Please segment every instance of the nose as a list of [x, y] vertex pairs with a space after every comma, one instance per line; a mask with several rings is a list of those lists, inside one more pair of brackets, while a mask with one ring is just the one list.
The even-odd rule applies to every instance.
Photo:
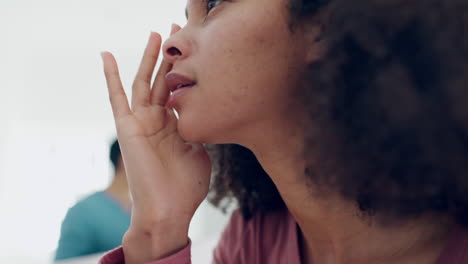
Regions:
[[163, 51], [164, 59], [168, 61], [173, 64], [177, 61], [187, 57], [190, 53], [190, 45], [184, 34], [183, 35], [184, 31], [178, 26], [174, 25], [171, 31], [171, 35], [165, 42], [162, 47]]

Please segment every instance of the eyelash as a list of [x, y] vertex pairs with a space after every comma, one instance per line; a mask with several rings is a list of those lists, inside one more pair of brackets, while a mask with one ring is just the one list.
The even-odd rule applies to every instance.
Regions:
[[[207, 12], [209, 12], [222, 2], [225, 0], [207, 0], [206, 4]], [[210, 3], [215, 3], [216, 5], [210, 8]]]

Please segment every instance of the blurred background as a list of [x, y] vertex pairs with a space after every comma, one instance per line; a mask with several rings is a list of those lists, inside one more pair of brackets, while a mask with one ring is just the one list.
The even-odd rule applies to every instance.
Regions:
[[[22, 0], [4, 1], [0, 2], [0, 215], [0, 263], [51, 263], [58, 241], [61, 223], [68, 209], [80, 199], [107, 186], [111, 179], [112, 170], [108, 157], [109, 146], [116, 135], [100, 59], [100, 51], [108, 50], [114, 53], [119, 63], [122, 79], [128, 94], [150, 31], [156, 31], [167, 37], [172, 22], [185, 25], [185, 0], [158, 1], [140, 0], [131, 1], [113, 0]], [[202, 258], [212, 256], [210, 251], [228, 218], [205, 202], [191, 224], [190, 235], [194, 243], [194, 263], [208, 263]], [[84, 258], [68, 263], [96, 263], [97, 256]]]

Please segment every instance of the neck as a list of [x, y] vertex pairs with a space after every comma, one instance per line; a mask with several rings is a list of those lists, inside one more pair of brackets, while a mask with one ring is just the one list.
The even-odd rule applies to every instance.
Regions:
[[107, 194], [108, 194], [119, 202], [124, 209], [129, 210], [130, 210], [131, 206], [131, 201], [130, 201], [128, 184], [126, 178], [125, 172], [121, 170], [117, 170], [111, 183], [105, 190]]
[[276, 131], [267, 134], [259, 133], [260, 137], [255, 140], [253, 144], [243, 144], [253, 151], [265, 170], [275, 183], [286, 205], [298, 224], [300, 231], [299, 239], [301, 246], [303, 263], [340, 264], [369, 264], [373, 263], [386, 264], [402, 263], [423, 264], [434, 263], [444, 247], [450, 226], [437, 221], [438, 218], [429, 216], [384, 226], [371, 219], [366, 220], [358, 210], [353, 202], [345, 201], [338, 195], [331, 193], [326, 194], [315, 192], [313, 183], [306, 178], [304, 174], [306, 163], [303, 153], [304, 140], [300, 133], [288, 131], [286, 134]]

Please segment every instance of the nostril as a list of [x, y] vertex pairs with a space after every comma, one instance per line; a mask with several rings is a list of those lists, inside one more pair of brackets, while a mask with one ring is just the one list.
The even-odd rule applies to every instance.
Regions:
[[178, 56], [182, 55], [182, 54], [179, 49], [175, 48], [176, 47], [172, 47], [168, 49], [167, 52], [170, 56]]

